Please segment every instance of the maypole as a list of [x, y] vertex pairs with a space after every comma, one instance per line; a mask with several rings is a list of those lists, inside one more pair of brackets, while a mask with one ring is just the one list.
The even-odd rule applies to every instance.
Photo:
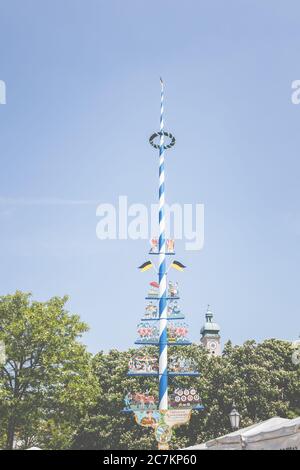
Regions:
[[163, 110], [164, 88], [162, 79], [160, 79], [161, 83], [161, 99], [160, 122], [160, 133], [159, 156], [159, 247], [158, 245], [159, 253], [159, 331], [159, 411], [168, 410], [168, 355], [167, 332], [167, 314], [166, 291], [167, 287], [166, 276], [166, 249], [165, 226], [165, 189], [164, 156], [164, 131]]
[[159, 449], [168, 449], [174, 427], [187, 423], [191, 416], [192, 410], [199, 410], [203, 409], [200, 398], [195, 388], [181, 387], [172, 382], [172, 391], [169, 395], [169, 378], [199, 376], [193, 360], [173, 352], [168, 356], [168, 346], [181, 346], [186, 346], [191, 344], [187, 337], [188, 332], [187, 325], [179, 320], [186, 319], [178, 303], [179, 299], [178, 282], [167, 281], [167, 273], [171, 267], [182, 272], [185, 267], [181, 262], [175, 260], [171, 261], [167, 269], [166, 259], [175, 255], [174, 248], [174, 240], [166, 238], [165, 203], [165, 150], [172, 148], [175, 144], [174, 136], [164, 130], [164, 85], [161, 78], [160, 130], [149, 138], [149, 142], [159, 153], [159, 237], [151, 240], [151, 248], [149, 254], [158, 256], [158, 270], [152, 261], [147, 261], [138, 268], [143, 272], [155, 267], [158, 276], [158, 282], [154, 281], [150, 282], [151, 287], [146, 298], [147, 303], [144, 315], [138, 327], [139, 338], [134, 343], [143, 346], [158, 346], [159, 357], [152, 355], [144, 348], [139, 348], [129, 362], [129, 376], [159, 377], [158, 403], [155, 391], [146, 390], [142, 392], [130, 391], [126, 395], [124, 412], [134, 413], [135, 420], [141, 426], [153, 428]]

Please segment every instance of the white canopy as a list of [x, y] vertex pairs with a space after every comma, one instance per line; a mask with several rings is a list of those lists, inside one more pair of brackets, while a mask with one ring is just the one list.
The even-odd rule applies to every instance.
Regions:
[[300, 417], [292, 420], [276, 417], [266, 421], [237, 431], [232, 433], [212, 440], [204, 444], [194, 446], [187, 448], [193, 450], [282, 450], [289, 449], [300, 450]]

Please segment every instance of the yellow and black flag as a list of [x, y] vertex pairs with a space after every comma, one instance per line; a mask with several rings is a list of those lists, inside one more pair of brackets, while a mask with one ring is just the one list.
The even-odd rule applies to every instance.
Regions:
[[182, 271], [187, 267], [180, 262], [175, 260], [171, 263], [171, 267], [180, 271]]
[[144, 272], [153, 267], [153, 263], [150, 261], [148, 261], [144, 263], [140, 266], [137, 268], [142, 272]]

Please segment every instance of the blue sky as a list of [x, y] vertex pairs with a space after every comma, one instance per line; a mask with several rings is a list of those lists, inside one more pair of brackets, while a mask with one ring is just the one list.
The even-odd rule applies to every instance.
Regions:
[[190, 324], [192, 340], [197, 342], [207, 303], [211, 304], [222, 330], [222, 339], [240, 343], [249, 338], [260, 340], [271, 337], [297, 339], [299, 332], [300, 191], [299, 187], [300, 107], [291, 103], [291, 82], [300, 78], [299, 1], [276, 2], [269, 0], [187, 1], [96, 0], [2, 1], [0, 20], [0, 77], [7, 85], [7, 105], [0, 105], [0, 277], [1, 295], [18, 290], [31, 291], [36, 299], [45, 300], [54, 295], [70, 295], [69, 310], [80, 314], [91, 328], [84, 340], [91, 351], [130, 347], [136, 338], [135, 329], [144, 307], [144, 297], [151, 275], [138, 273], [135, 267], [145, 260], [148, 244], [144, 241], [99, 241], [96, 237], [97, 203], [117, 203], [119, 195], [127, 195], [130, 203], [139, 202], [148, 205], [156, 202], [158, 160], [148, 142], [148, 136], [159, 127], [159, 75], [163, 76], [166, 85], [165, 116], [166, 127], [176, 135], [177, 145], [167, 156], [167, 174], [166, 189], [168, 202], [205, 204], [205, 245], [201, 252], [185, 252], [182, 242], [177, 245], [178, 258], [189, 266], [186, 272], [177, 276], [181, 284], [182, 304]]

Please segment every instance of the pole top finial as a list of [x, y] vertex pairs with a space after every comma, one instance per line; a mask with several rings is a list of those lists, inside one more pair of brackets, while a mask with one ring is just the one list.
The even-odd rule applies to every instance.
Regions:
[[207, 322], [212, 322], [213, 314], [210, 307], [210, 304], [208, 304], [207, 309], [206, 316], [205, 314]]
[[[160, 131], [153, 134], [151, 136], [149, 139], [150, 144], [156, 149], [163, 150], [169, 149], [173, 147], [174, 146], [176, 141], [174, 136], [170, 133], [165, 131], [164, 130], [163, 111], [164, 109], [163, 105], [164, 95], [164, 83], [162, 79], [162, 77], [160, 77], [161, 89], [161, 105], [160, 112], [161, 110], [160, 117]], [[155, 143], [155, 138], [159, 138], [159, 143]], [[165, 138], [167, 138], [169, 142], [165, 142]]]

